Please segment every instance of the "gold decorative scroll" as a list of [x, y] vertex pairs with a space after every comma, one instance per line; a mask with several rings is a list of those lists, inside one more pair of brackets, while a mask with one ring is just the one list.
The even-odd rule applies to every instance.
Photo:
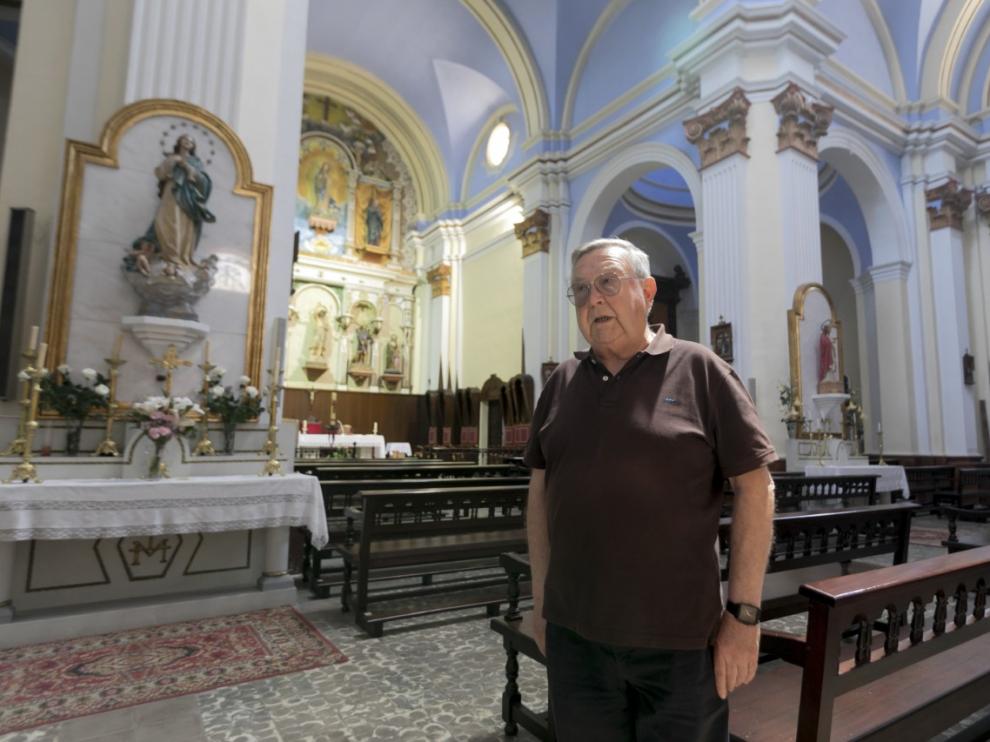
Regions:
[[698, 147], [702, 169], [718, 162], [734, 154], [749, 155], [747, 150], [749, 139], [746, 135], [746, 119], [750, 103], [741, 88], [735, 88], [727, 99], [707, 112], [683, 122], [687, 140]]
[[951, 177], [945, 184], [925, 191], [930, 231], [934, 231], [947, 227], [959, 230], [963, 229], [963, 214], [972, 202], [973, 198], [973, 190], [959, 187], [958, 181]]
[[522, 257], [525, 258], [539, 252], [549, 252], [550, 244], [549, 214], [541, 209], [536, 209], [524, 220], [514, 225], [515, 234], [522, 244]]
[[161, 99], [144, 99], [122, 108], [109, 119], [102, 132], [99, 145], [67, 139], [66, 146], [54, 267], [49, 288], [46, 333], [50, 352], [48, 367], [54, 368], [65, 361], [69, 334], [84, 172], [87, 165], [119, 169], [118, 148], [123, 136], [131, 127], [148, 118], [160, 116], [178, 116], [207, 128], [227, 145], [235, 162], [236, 180], [232, 193], [255, 200], [252, 237], [251, 270], [252, 279], [245, 348], [245, 373], [253, 379], [261, 379], [265, 306], [273, 187], [255, 182], [247, 150], [236, 133], [221, 119], [199, 106], [177, 100]]
[[813, 159], [818, 160], [818, 140], [826, 134], [831, 123], [834, 108], [820, 103], [808, 103], [802, 90], [793, 82], [772, 100], [775, 110], [781, 119], [777, 135], [779, 152], [792, 147]]
[[432, 288], [432, 297], [450, 296], [451, 291], [451, 283], [450, 279], [452, 270], [450, 264], [446, 263], [440, 263], [427, 273], [427, 279]]

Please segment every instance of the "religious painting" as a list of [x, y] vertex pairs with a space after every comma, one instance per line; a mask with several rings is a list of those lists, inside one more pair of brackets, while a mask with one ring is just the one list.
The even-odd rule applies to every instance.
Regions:
[[320, 133], [311, 133], [304, 136], [301, 143], [297, 190], [295, 228], [300, 234], [300, 249], [305, 252], [326, 255], [343, 255], [346, 238], [348, 215], [347, 211], [349, 175], [351, 168], [351, 160], [345, 148], [331, 136]]
[[733, 348], [732, 325], [728, 322], [723, 321], [710, 327], [710, 340], [713, 351], [721, 358], [729, 363], [733, 363]]
[[356, 246], [358, 250], [374, 254], [390, 255], [392, 211], [392, 190], [382, 189], [371, 183], [360, 183], [357, 188], [356, 199]]
[[543, 386], [546, 386], [551, 376], [559, 364], [553, 361], [549, 361], [541, 364], [541, 381]]

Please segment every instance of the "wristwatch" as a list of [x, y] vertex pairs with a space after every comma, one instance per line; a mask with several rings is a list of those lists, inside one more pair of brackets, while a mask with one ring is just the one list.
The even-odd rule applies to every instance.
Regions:
[[731, 601], [726, 601], [726, 611], [732, 615], [741, 623], [747, 625], [755, 625], [759, 623], [761, 614], [761, 610], [759, 607], [745, 603], [738, 603]]

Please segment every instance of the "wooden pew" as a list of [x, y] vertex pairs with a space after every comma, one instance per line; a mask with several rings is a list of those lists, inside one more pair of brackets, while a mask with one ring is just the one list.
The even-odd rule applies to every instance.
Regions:
[[948, 539], [942, 543], [950, 553], [990, 545], [990, 541], [985, 534], [968, 534], [964, 539], [960, 539], [958, 533], [958, 521], [973, 521], [986, 522], [990, 514], [990, 510], [983, 508], [978, 509], [943, 505], [940, 509], [942, 514], [946, 516], [948, 521]]
[[935, 508], [935, 496], [937, 492], [944, 492], [953, 491], [956, 474], [956, 467], [949, 465], [927, 466], [906, 466], [905, 471], [909, 487], [911, 500], [917, 502], [924, 507]]
[[[730, 698], [730, 729], [734, 740], [821, 742], [831, 739], [884, 740], [918, 740], [930, 738], [990, 703], [990, 618], [986, 613], [987, 587], [990, 582], [990, 546], [862, 573], [832, 578], [802, 586], [801, 593], [811, 602], [806, 638], [764, 632], [764, 643], [777, 643], [786, 659], [761, 668], [754, 682], [735, 691]], [[990, 735], [990, 717], [985, 717], [952, 739], [981, 740]], [[852, 629], [855, 633], [855, 647], [847, 647], [842, 639]], [[885, 631], [874, 631], [875, 622], [882, 619]]]
[[517, 475], [524, 472], [511, 464], [500, 464], [484, 465], [442, 462], [429, 462], [414, 467], [407, 464], [381, 464], [369, 466], [348, 465], [340, 466], [323, 465], [314, 467], [308, 472], [322, 480], [359, 479], [413, 478], [436, 478], [448, 476], [465, 477], [493, 477]]
[[[852, 560], [890, 553], [896, 565], [906, 561], [912, 513], [919, 507], [915, 503], [900, 502], [894, 504], [842, 510], [776, 514], [774, 518], [775, 541], [768, 562], [767, 573], [781, 573], [831, 564], [847, 564]], [[506, 735], [515, 735], [520, 725], [542, 740], [553, 740], [546, 715], [536, 712], [523, 703], [518, 685], [518, 658], [521, 654], [545, 665], [545, 659], [539, 651], [532, 633], [532, 611], [518, 611], [520, 591], [518, 586], [531, 577], [528, 557], [517, 554], [505, 554], [500, 560], [509, 581], [508, 610], [504, 616], [492, 619], [490, 627], [502, 637], [506, 655], [506, 684], [502, 697], [502, 716]], [[761, 606], [766, 620], [796, 613], [808, 608], [808, 599], [798, 592], [764, 599]], [[732, 521], [722, 518], [719, 531], [720, 551], [731, 554], [728, 536]], [[726, 559], [721, 575], [724, 581], [728, 576], [728, 563]]]
[[[775, 505], [777, 512], [787, 512], [805, 509], [833, 509], [849, 506], [853, 498], [863, 501], [855, 504], [875, 505], [877, 501], [876, 485], [879, 475], [806, 476], [800, 473], [783, 472], [771, 474], [775, 487]], [[724, 486], [722, 513], [725, 517], [731, 514], [733, 494], [730, 483], [726, 480]]]
[[936, 504], [959, 508], [987, 509], [990, 514], [990, 467], [968, 467], [958, 469], [957, 488], [953, 491], [940, 491], [935, 494]]
[[[325, 598], [329, 596], [332, 587], [343, 584], [342, 565], [324, 569], [326, 560], [332, 559], [344, 542], [346, 526], [345, 512], [354, 504], [359, 492], [402, 489], [455, 488], [477, 486], [479, 482], [476, 478], [447, 477], [443, 478], [376, 479], [355, 479], [320, 481], [327, 518], [330, 541], [323, 549], [317, 550], [312, 547], [308, 531], [305, 538], [303, 564], [303, 578], [316, 598]], [[506, 476], [497, 478], [498, 485], [528, 485], [529, 476]], [[483, 482], [490, 482], [486, 477]]]
[[[528, 487], [524, 485], [502, 486], [493, 484], [488, 486], [361, 492], [361, 506], [348, 512], [348, 538], [340, 549], [344, 562], [342, 609], [355, 611], [355, 623], [372, 636], [381, 636], [386, 621], [469, 607], [485, 606], [491, 616], [506, 599], [506, 575], [471, 577], [470, 572], [497, 567], [500, 553], [526, 549], [524, 514]], [[436, 575], [465, 572], [469, 575], [369, 595], [369, 582], [376, 573], [384, 572], [388, 577]]]

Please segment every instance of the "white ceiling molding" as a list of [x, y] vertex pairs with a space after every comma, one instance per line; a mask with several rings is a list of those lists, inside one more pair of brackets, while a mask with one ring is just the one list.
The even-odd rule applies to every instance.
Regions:
[[[973, 113], [969, 106], [968, 100], [974, 81], [975, 74], [979, 63], [982, 51], [990, 41], [990, 23], [986, 23], [982, 28], [973, 46], [962, 75], [957, 101], [960, 111], [966, 113]], [[986, 103], [982, 95], [980, 99], [981, 105]]]
[[983, 0], [948, 0], [941, 10], [936, 24], [930, 36], [924, 55], [921, 69], [919, 99], [925, 101], [942, 99], [947, 100], [951, 98], [951, 74], [962, 45], [967, 30]]
[[876, 0], [862, 0], [864, 8], [870, 20], [882, 49], [888, 68], [889, 74], [897, 103], [906, 103], [908, 99], [903, 73], [896, 47], [885, 20]]
[[551, 125], [546, 93], [540, 72], [524, 34], [520, 31], [512, 19], [496, 0], [462, 0], [463, 4], [475, 17], [483, 28], [487, 31], [502, 54], [516, 83], [523, 108], [523, 115], [527, 129], [527, 139], [523, 146], [527, 147], [538, 140]]
[[395, 90], [363, 68], [346, 61], [311, 52], [307, 54], [304, 83], [305, 91], [329, 96], [354, 110], [375, 124], [397, 149], [409, 168], [420, 211], [420, 218], [432, 219], [445, 210], [450, 200], [450, 188], [443, 158], [433, 137], [419, 116]]

